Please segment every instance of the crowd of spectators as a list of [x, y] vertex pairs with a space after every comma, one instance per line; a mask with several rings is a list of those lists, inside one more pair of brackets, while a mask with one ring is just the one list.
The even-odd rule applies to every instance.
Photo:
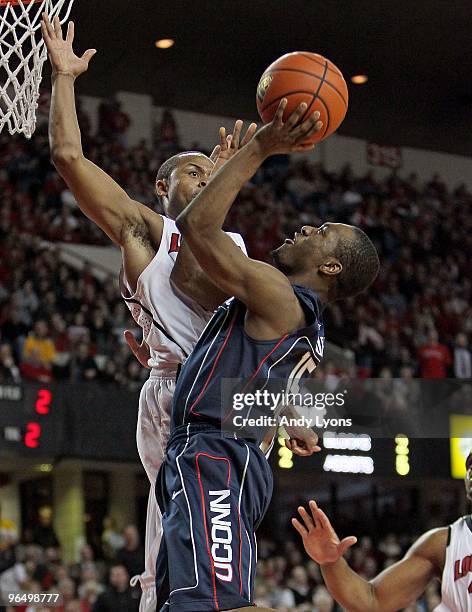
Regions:
[[[112, 612], [137, 610], [140, 593], [137, 579], [129, 585], [130, 577], [141, 573], [144, 561], [143, 551], [135, 526], [129, 524], [121, 532], [106, 524], [99, 547], [83, 544], [78, 551], [76, 561], [71, 564], [64, 563], [60, 546], [55, 535], [42, 530], [40, 535], [35, 533], [26, 544], [12, 546], [12, 538], [0, 537], [0, 592], [44, 592], [59, 593], [62, 597], [61, 606], [52, 608], [58, 612]], [[256, 605], [274, 608], [282, 612], [340, 612], [341, 608], [337, 606], [324, 585], [319, 566], [307, 556], [296, 533], [290, 527], [279, 536], [269, 535], [267, 531], [259, 538], [257, 574], [254, 590]], [[396, 530], [379, 536], [365, 535], [370, 531], [360, 526], [354, 531], [340, 520], [336, 527], [341, 535], [355, 534], [360, 535], [358, 543], [344, 555], [354, 572], [369, 580], [401, 558], [418, 535], [407, 534], [404, 529], [410, 517], [396, 514], [396, 522], [403, 524], [403, 530]], [[417, 603], [407, 608], [406, 612], [432, 612], [440, 601], [439, 584], [433, 581]], [[17, 612], [31, 612], [26, 606], [19, 606]], [[44, 605], [40, 612], [47, 612], [50, 608]]]
[[[332, 304], [326, 311], [325, 318], [328, 341], [354, 351], [357, 365], [351, 375], [411, 378], [470, 378], [472, 324], [471, 289], [472, 195], [463, 184], [450, 192], [437, 174], [423, 185], [415, 174], [401, 179], [395, 172], [380, 182], [371, 173], [355, 178], [348, 165], [338, 172], [327, 172], [321, 165], [305, 160], [274, 157], [268, 160], [250, 183], [244, 187], [230, 213], [228, 227], [244, 235], [251, 256], [266, 260], [271, 249], [304, 224], [317, 225], [329, 220], [353, 223], [366, 231], [378, 247], [382, 269], [375, 283], [362, 297]], [[87, 268], [82, 273], [61, 262], [52, 244], [56, 241], [109, 244], [108, 238], [80, 212], [70, 192], [49, 161], [50, 153], [45, 129], [39, 129], [31, 140], [0, 135], [0, 381], [68, 379], [118, 382], [135, 388], [146, 374], [131, 357], [121, 335], [124, 328], [134, 326], [120, 298], [116, 278], [99, 282]], [[112, 99], [100, 105], [97, 135], [91, 135], [89, 118], [78, 108], [85, 153], [124, 187], [131, 197], [160, 211], [154, 195], [155, 172], [163, 161], [181, 149], [174, 117], [167, 110], [155, 131], [153, 145], [125, 146], [129, 118]]]
[[[127, 525], [120, 534], [109, 527], [103, 530], [101, 545], [96, 551], [89, 543], [81, 546], [74, 564], [66, 564], [63, 560], [61, 546], [50, 521], [51, 515], [50, 508], [46, 506], [40, 509], [38, 524], [33, 533], [24, 533], [20, 544], [14, 530], [0, 532], [0, 599], [8, 603], [8, 595], [19, 595], [19, 604], [12, 609], [18, 612], [47, 611], [54, 609], [58, 612], [136, 612], [139, 607], [140, 590], [137, 578], [130, 583], [130, 579], [141, 574], [144, 569], [144, 550], [140, 542], [137, 528], [133, 525]], [[21, 605], [21, 596], [24, 592], [30, 597], [37, 593], [59, 594], [60, 600], [55, 607]], [[43, 520], [48, 515], [49, 521]]]

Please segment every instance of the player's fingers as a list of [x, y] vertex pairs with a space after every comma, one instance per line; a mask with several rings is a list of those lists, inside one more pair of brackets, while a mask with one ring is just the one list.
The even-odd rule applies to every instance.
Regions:
[[296, 518], [292, 518], [291, 521], [293, 526], [298, 532], [300, 534], [302, 538], [305, 538], [308, 534], [308, 532], [305, 528]]
[[88, 64], [93, 56], [95, 55], [97, 51], [94, 49], [90, 49], [86, 51], [85, 51], [82, 56], [81, 59], [85, 60], [87, 63]]
[[221, 146], [220, 145], [216, 145], [213, 150], [210, 156], [210, 160], [215, 164], [218, 159], [221, 150]]
[[293, 453], [299, 456], [304, 457], [310, 456], [313, 454], [313, 450], [310, 449], [300, 445], [295, 441], [294, 446], [292, 450]]
[[287, 128], [291, 130], [299, 121], [305, 112], [307, 108], [307, 104], [305, 102], [301, 102], [297, 107], [291, 114], [287, 120], [285, 124]]
[[56, 36], [61, 40], [63, 39], [62, 34], [62, 30], [60, 21], [58, 16], [56, 15], [53, 20], [53, 25], [54, 31]]
[[274, 116], [273, 123], [279, 127], [283, 125], [283, 115], [286, 107], [288, 103], [288, 101], [286, 98], [282, 98], [280, 102], [276, 112]]
[[241, 120], [237, 120], [234, 125], [231, 143], [232, 148], [237, 150], [239, 148], [241, 129], [242, 131], [243, 121]]
[[[319, 111], [312, 114], [306, 119], [298, 126], [292, 132], [293, 136], [297, 138], [304, 137], [313, 132], [314, 128], [322, 126], [322, 122], [319, 121], [320, 115]], [[319, 131], [316, 128], [314, 131]]]
[[323, 125], [323, 121], [316, 121], [314, 124], [310, 125], [307, 129], [302, 132], [298, 138], [301, 139], [305, 139], [309, 138], [314, 134], [322, 130]]
[[226, 150], [227, 148], [226, 131], [224, 127], [220, 127], [219, 130], [220, 144], [221, 150]]
[[43, 13], [43, 21], [46, 27], [46, 29], [48, 34], [51, 38], [55, 37], [55, 33], [51, 23], [47, 14], [48, 13]]
[[331, 528], [331, 524], [329, 520], [324, 511], [320, 509], [317, 505], [315, 501], [311, 500], [309, 504], [312, 512], [312, 516], [319, 526], [326, 529]]
[[139, 351], [139, 345], [133, 333], [129, 330], [125, 330], [124, 332], [124, 336], [127, 343], [132, 352], [137, 356], [137, 352]]
[[69, 21], [67, 28], [66, 41], [71, 44], [73, 43], [75, 30], [75, 26], [73, 21]]
[[240, 146], [241, 147], [246, 145], [252, 138], [257, 130], [257, 124], [255, 123], [251, 123], [248, 128], [245, 135], [242, 140]]
[[41, 22], [41, 30], [43, 38], [47, 47], [49, 47], [48, 46], [50, 39], [48, 31], [45, 23], [43, 19]]
[[307, 143], [309, 144], [294, 145], [296, 146], [292, 147], [291, 152], [306, 152], [310, 151], [314, 149], [316, 145], [313, 143]]
[[298, 511], [304, 522], [306, 528], [310, 531], [316, 527], [316, 522], [310, 516], [306, 510], [303, 506], [298, 507]]
[[353, 536], [351, 536], [344, 538], [340, 543], [338, 549], [341, 555], [342, 557], [348, 549], [357, 543], [357, 538]]

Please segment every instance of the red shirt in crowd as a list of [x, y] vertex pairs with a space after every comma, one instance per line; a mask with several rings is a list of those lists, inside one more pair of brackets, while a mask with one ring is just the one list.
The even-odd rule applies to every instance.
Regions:
[[432, 379], [447, 377], [447, 368], [451, 363], [451, 356], [448, 348], [444, 345], [438, 343], [421, 346], [418, 351], [418, 356], [420, 364], [420, 372], [421, 378]]

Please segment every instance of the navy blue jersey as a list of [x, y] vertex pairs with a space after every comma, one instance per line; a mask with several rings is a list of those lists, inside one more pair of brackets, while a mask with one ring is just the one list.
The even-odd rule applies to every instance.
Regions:
[[250, 338], [244, 328], [246, 305], [234, 298], [219, 307], [203, 332], [193, 351], [185, 363], [179, 375], [173, 400], [171, 429], [193, 422], [213, 424], [219, 429], [234, 409], [230, 401], [226, 407], [227, 393], [222, 397], [222, 379], [238, 379], [239, 391], [243, 393], [254, 388], [254, 383], [258, 387], [273, 379], [296, 382], [303, 377], [311, 374], [323, 356], [324, 344], [324, 331], [322, 319], [322, 305], [316, 293], [306, 287], [294, 285], [293, 289], [305, 313], [307, 326], [277, 339], [265, 341]]

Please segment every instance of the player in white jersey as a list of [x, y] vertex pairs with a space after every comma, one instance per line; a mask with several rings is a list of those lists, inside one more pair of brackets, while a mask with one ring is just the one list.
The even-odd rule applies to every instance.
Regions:
[[[121, 250], [123, 263], [123, 282], [126, 302], [135, 320], [143, 330], [143, 338], [150, 350], [149, 366], [152, 374], [141, 392], [137, 436], [139, 453], [151, 483], [148, 511], [145, 548], [146, 554], [146, 568], [141, 580], [143, 591], [140, 610], [155, 610], [155, 564], [160, 538], [160, 523], [153, 488], [158, 468], [162, 462], [168, 435], [169, 415], [177, 370], [191, 351], [210, 316], [212, 310], [227, 297], [211, 283], [196, 262], [189, 249], [181, 245], [180, 234], [173, 220], [205, 186], [218, 164], [222, 164], [238, 149], [242, 122], [237, 122], [233, 136], [226, 139], [224, 129], [220, 130], [221, 143], [215, 150], [211, 159], [201, 153], [191, 152], [175, 155], [161, 166], [156, 181], [156, 192], [163, 202], [168, 218], [160, 215], [128, 196], [114, 180], [84, 156], [75, 108], [74, 79], [87, 70], [89, 62], [95, 51], [91, 49], [78, 58], [73, 51], [74, 26], [70, 21], [65, 41], [58, 20], [51, 24], [45, 16], [41, 26], [51, 62], [53, 82], [49, 134], [53, 162], [73, 193], [82, 211], [101, 228]], [[257, 127], [252, 123], [241, 143], [241, 147], [251, 137]], [[231, 234], [232, 238], [245, 251], [244, 242], [238, 234]]]
[[[413, 604], [422, 594], [431, 580], [436, 578], [442, 581], [442, 602], [435, 608], [435, 612], [472, 612], [472, 519], [470, 515], [459, 519], [449, 527], [442, 527], [428, 531], [412, 545], [403, 558], [368, 582], [352, 570], [343, 558], [344, 553], [357, 542], [357, 538], [350, 536], [340, 541], [327, 516], [312, 499], [309, 503], [311, 514], [303, 507], [298, 508], [302, 521], [292, 519], [293, 526], [301, 535], [306, 552], [319, 565], [326, 585], [332, 596], [342, 607], [354, 612], [394, 612]], [[466, 460], [465, 490], [468, 500], [472, 502], [472, 449]]]
[[[156, 607], [155, 582], [156, 561], [162, 535], [162, 524], [154, 489], [157, 473], [163, 461], [165, 450], [169, 436], [170, 414], [178, 369], [190, 353], [212, 313], [212, 306], [218, 305], [226, 296], [213, 291], [208, 282], [199, 275], [200, 290], [202, 282], [208, 294], [200, 299], [204, 306], [188, 296], [182, 289], [195, 296], [193, 285], [195, 278], [191, 279], [192, 286], [187, 283], [188, 277], [184, 271], [190, 267], [195, 272], [194, 262], [187, 259], [192, 256], [185, 248], [181, 250], [181, 235], [172, 219], [163, 216], [163, 229], [159, 247], [155, 256], [139, 277], [134, 293], [124, 274], [122, 278], [122, 295], [133, 317], [143, 332], [144, 353], [148, 353], [145, 364], [152, 370], [140, 393], [137, 430], [137, 448], [150, 482], [146, 524], [145, 555], [145, 571], [139, 578], [143, 592], [140, 607], [141, 611], [154, 611]], [[239, 234], [229, 234], [242, 250], [246, 252], [244, 241]], [[135, 355], [143, 362], [143, 356], [128, 339]], [[138, 577], [134, 577], [132, 584], [136, 583]], [[199, 155], [196, 163], [201, 163]]]

